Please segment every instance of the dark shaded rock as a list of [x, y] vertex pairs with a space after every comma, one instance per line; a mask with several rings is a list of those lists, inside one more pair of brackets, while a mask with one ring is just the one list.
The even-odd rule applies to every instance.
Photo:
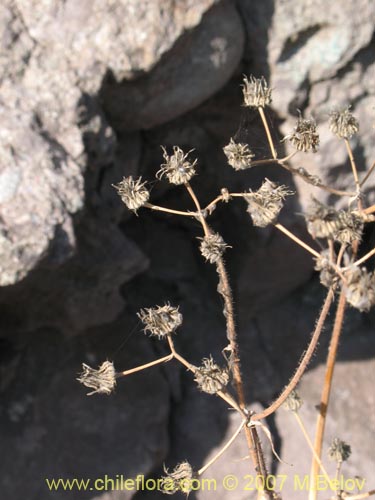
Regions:
[[[95, 367], [109, 356], [113, 359], [118, 370], [127, 369], [154, 359], [158, 356], [149, 340], [140, 333], [126, 342], [123, 351], [115, 352], [129, 332], [135, 319], [123, 316], [121, 321], [108, 327], [106, 337], [97, 331], [91, 331], [88, 335], [69, 340], [63, 339], [56, 331], [47, 330], [36, 332], [31, 341], [18, 338], [16, 356], [2, 364], [2, 368], [8, 372], [8, 379], [1, 378], [1, 396], [0, 415], [3, 458], [0, 465], [2, 494], [4, 498], [23, 497], [26, 480], [29, 498], [66, 498], [67, 492], [62, 489], [51, 492], [46, 485], [46, 479], [71, 478], [93, 479], [122, 475], [126, 478], [147, 473], [164, 458], [168, 444], [167, 426], [169, 407], [169, 390], [162, 368], [155, 367], [151, 373], [144, 372], [118, 381], [116, 392], [110, 396], [96, 395], [88, 397], [84, 394], [89, 391], [75, 380], [83, 361]], [[73, 496], [77, 499], [93, 498], [96, 494], [93, 489], [86, 492], [74, 490]], [[16, 479], [21, 472], [24, 478], [22, 482]]]
[[238, 65], [242, 55], [244, 39], [242, 23], [232, 3], [225, 1], [210, 9], [203, 18], [201, 24], [193, 30], [184, 34], [151, 72], [133, 81], [119, 81], [108, 74], [102, 89], [104, 105], [113, 126], [119, 131], [148, 129], [169, 121], [196, 107], [220, 89], [229, 79]]

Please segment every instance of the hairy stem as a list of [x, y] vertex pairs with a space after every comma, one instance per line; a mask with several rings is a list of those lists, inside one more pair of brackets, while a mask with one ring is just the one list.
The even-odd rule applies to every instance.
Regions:
[[285, 401], [291, 392], [296, 387], [307, 367], [311, 359], [316, 347], [331, 305], [334, 295], [332, 290], [329, 290], [315, 328], [315, 330], [311, 339], [308, 347], [293, 377], [277, 399], [267, 408], [261, 412], [253, 416], [252, 415], [252, 420], [260, 420], [274, 413]]
[[[224, 315], [226, 320], [227, 330], [227, 335], [230, 345], [231, 352], [230, 361], [230, 367], [232, 371], [235, 388], [241, 410], [247, 415], [246, 402], [244, 394], [243, 382], [241, 374], [240, 363], [236, 329], [234, 317], [234, 311], [232, 294], [224, 262], [221, 257], [217, 264], [217, 271], [219, 275], [219, 280], [218, 291], [224, 300]], [[250, 455], [256, 471], [260, 473], [262, 469], [266, 469], [262, 452], [257, 450], [256, 444], [253, 437], [257, 437], [257, 431], [249, 428], [245, 427], [246, 438]], [[199, 201], [189, 183], [186, 183], [185, 185], [198, 211], [198, 217], [206, 236], [210, 235], [211, 231], [207, 224], [203, 215]], [[266, 480], [267, 473], [264, 478]]]
[[[317, 420], [314, 447], [316, 454], [321, 459], [323, 440], [326, 418], [330, 395], [335, 364], [339, 341], [342, 329], [346, 305], [346, 300], [344, 292], [341, 291], [336, 313], [335, 321], [332, 334], [326, 365], [326, 369], [323, 389], [322, 391], [318, 417]], [[317, 496], [316, 484], [316, 478], [319, 472], [319, 463], [316, 459], [314, 453], [311, 470], [311, 478], [310, 487], [309, 500], [316, 500]]]

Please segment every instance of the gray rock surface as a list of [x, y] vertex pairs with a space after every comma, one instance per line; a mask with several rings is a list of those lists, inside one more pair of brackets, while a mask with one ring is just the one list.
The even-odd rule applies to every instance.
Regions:
[[[298, 109], [307, 117], [312, 115], [317, 119], [321, 140], [320, 152], [315, 155], [308, 154], [291, 161], [294, 167], [302, 166], [311, 173], [318, 176], [327, 184], [334, 184], [338, 188], [353, 191], [352, 178], [345, 148], [328, 130], [328, 115], [331, 110], [351, 106], [354, 113], [360, 121], [360, 134], [352, 140], [352, 147], [356, 150], [360, 176], [371, 166], [375, 153], [373, 133], [375, 95], [373, 85], [368, 83], [375, 79], [374, 55], [375, 7], [373, 0], [364, 0], [356, 3], [341, 1], [326, 3], [319, 0], [304, 0], [299, 2], [269, 1], [252, 4], [240, 0], [238, 4], [246, 28], [248, 45], [245, 51], [252, 71], [258, 76], [265, 74], [274, 90], [273, 104], [279, 116], [285, 120], [281, 128], [284, 137], [293, 130]], [[328, 201], [329, 195], [310, 186], [296, 176], [296, 184], [302, 208], [307, 208], [312, 194], [323, 201]], [[374, 177], [366, 185], [366, 191], [370, 193], [369, 203], [373, 202]], [[336, 199], [337, 206], [343, 205], [345, 201]]]
[[210, 10], [203, 18], [201, 24], [194, 30], [187, 31], [151, 72], [131, 81], [111, 77], [107, 78], [102, 89], [105, 108], [116, 130], [131, 130], [148, 129], [167, 122], [198, 106], [222, 87], [229, 79], [240, 62], [243, 53], [244, 35], [242, 22], [233, 4], [225, 0]]

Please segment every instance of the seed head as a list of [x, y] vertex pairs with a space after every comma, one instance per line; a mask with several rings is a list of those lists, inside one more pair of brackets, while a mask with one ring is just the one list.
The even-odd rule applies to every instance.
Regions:
[[172, 472], [169, 472], [167, 468], [164, 467], [164, 472], [167, 474], [161, 478], [160, 484], [160, 488], [163, 493], [170, 495], [172, 495], [180, 491], [188, 495], [191, 492], [192, 488], [193, 470], [191, 465], [186, 461], [184, 461], [176, 466]]
[[277, 184], [265, 179], [260, 189], [255, 192], [250, 192], [245, 198], [248, 203], [248, 208], [247, 210], [250, 214], [254, 225], [258, 227], [264, 227], [275, 222], [283, 206], [283, 202], [287, 196], [295, 194], [286, 187], [282, 185], [278, 186]]
[[207, 260], [211, 263], [215, 263], [219, 261], [228, 245], [227, 246], [220, 234], [215, 233], [207, 235], [203, 238], [199, 238], [201, 241], [200, 247], [200, 251], [203, 256]]
[[134, 181], [132, 175], [126, 178], [124, 177], [122, 181], [116, 185], [113, 185], [117, 191], [125, 205], [131, 210], [137, 213], [137, 210], [141, 207], [148, 201], [150, 194], [148, 190], [145, 186], [146, 182], [142, 183], [142, 178], [140, 177]]
[[244, 84], [242, 87], [244, 99], [244, 106], [251, 107], [264, 107], [272, 102], [271, 93], [272, 95], [272, 89], [269, 88], [264, 76], [257, 80], [252, 74], [249, 79], [245, 75], [243, 79]]
[[345, 277], [348, 279], [345, 287], [345, 295], [348, 302], [355, 308], [361, 311], [361, 312], [368, 311], [375, 305], [375, 277], [373, 273], [368, 272], [365, 268], [351, 267], [345, 273]]
[[284, 408], [289, 411], [298, 412], [301, 407], [303, 403], [303, 400], [295, 390], [292, 390], [291, 392], [284, 403]]
[[336, 232], [335, 230], [334, 238], [341, 243], [346, 244], [351, 244], [355, 241], [361, 241], [364, 226], [364, 222], [361, 216], [353, 212], [348, 211], [344, 210], [340, 210], [337, 214], [338, 222], [338, 226]]
[[320, 142], [318, 134], [316, 130], [316, 123], [313, 118], [307, 119], [302, 118], [302, 116], [298, 116], [297, 123], [292, 134], [287, 135], [283, 140], [289, 140], [294, 147], [299, 151], [307, 152], [311, 150], [314, 154], [316, 152]]
[[364, 224], [363, 218], [357, 213], [344, 210], [336, 210], [321, 203], [313, 198], [313, 202], [305, 216], [307, 223], [307, 229], [313, 238], [329, 238], [344, 244], [349, 244], [361, 240]]
[[347, 460], [351, 454], [351, 446], [346, 443], [338, 438], [334, 438], [330, 447], [329, 446], [328, 454], [329, 458], [334, 461], [338, 462], [342, 462]]
[[182, 323], [182, 316], [177, 307], [173, 307], [166, 303], [164, 306], [157, 306], [154, 308], [149, 308], [141, 309], [139, 313], [137, 314], [144, 325], [144, 332], [150, 332], [150, 336], [156, 336], [160, 338], [164, 337], [174, 332]]
[[97, 370], [85, 364], [82, 364], [82, 372], [77, 379], [81, 383], [86, 387], [94, 389], [93, 391], [86, 395], [91, 395], [96, 393], [105, 394], [109, 395], [114, 389], [116, 385], [116, 374], [115, 369], [113, 363], [109, 361], [104, 361]]
[[175, 146], [173, 148], [173, 153], [170, 157], [167, 153], [166, 149], [162, 147], [163, 151], [163, 155], [165, 162], [155, 176], [160, 180], [165, 174], [171, 184], [180, 185], [187, 183], [196, 173], [195, 168], [197, 160], [192, 161], [194, 162], [187, 161], [187, 156], [194, 150], [190, 150], [186, 155], [179, 147]]
[[330, 113], [330, 117], [329, 122], [330, 129], [337, 137], [341, 138], [348, 139], [358, 132], [359, 128], [359, 124], [357, 119], [353, 115], [350, 111], [350, 107], [339, 111], [335, 110]]
[[196, 369], [195, 376], [195, 380], [197, 383], [200, 390], [209, 394], [215, 394], [225, 388], [229, 381], [229, 370], [221, 368], [213, 361], [212, 357], [208, 358], [204, 358], [202, 361], [202, 365]]
[[328, 288], [335, 287], [338, 282], [338, 277], [334, 269], [331, 264], [329, 256], [329, 250], [323, 250], [320, 255], [316, 260], [315, 270], [320, 271], [320, 283], [324, 286]]
[[223, 150], [228, 160], [229, 165], [231, 165], [236, 171], [243, 170], [250, 167], [252, 159], [255, 155], [252, 153], [247, 144], [237, 143], [231, 137], [230, 143], [223, 148]]

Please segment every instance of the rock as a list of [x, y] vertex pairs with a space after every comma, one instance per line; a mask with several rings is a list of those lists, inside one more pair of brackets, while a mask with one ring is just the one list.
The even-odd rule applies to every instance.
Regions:
[[[313, 116], [317, 119], [321, 140], [320, 152], [315, 155], [307, 154], [291, 159], [292, 166], [296, 168], [302, 166], [313, 175], [318, 175], [324, 183], [342, 190], [353, 191], [353, 179], [345, 148], [328, 130], [328, 114], [331, 109], [353, 105], [353, 111], [361, 120], [360, 135], [352, 141], [361, 175], [371, 166], [375, 153], [372, 129], [373, 117], [369, 112], [374, 92], [367, 84], [373, 80], [373, 22], [374, 6], [372, 0], [363, 0], [356, 4], [332, 2], [328, 5], [320, 0], [306, 0], [296, 3], [291, 1], [259, 2], [251, 5], [247, 2], [239, 2], [240, 11], [247, 30], [248, 39], [247, 52], [253, 71], [258, 76], [265, 73], [273, 89], [273, 106], [285, 121], [281, 128], [284, 136], [292, 131], [298, 109], [307, 117]], [[297, 176], [295, 180], [302, 208], [307, 209], [312, 195], [327, 203], [331, 194], [308, 185]], [[366, 190], [370, 194], [369, 203], [373, 203], [374, 198], [371, 194], [375, 182], [371, 179], [366, 185]], [[347, 206], [347, 199], [334, 199], [337, 207]]]
[[[36, 333], [30, 342], [24, 337], [23, 346], [18, 345], [15, 357], [0, 366], [13, 371], [6, 384], [1, 387], [1, 399], [0, 412], [2, 449], [4, 454], [0, 467], [2, 492], [5, 498], [15, 497], [20, 498], [24, 495], [24, 484], [16, 481], [16, 471], [22, 470], [27, 484], [28, 496], [47, 500], [52, 496], [62, 500], [67, 493], [62, 488], [51, 493], [46, 484], [46, 479], [104, 479], [106, 475], [115, 480], [117, 475], [122, 475], [126, 478], [134, 477], [138, 474], [146, 474], [164, 458], [168, 444], [167, 426], [169, 407], [169, 390], [161, 367], [156, 367], [150, 372], [144, 372], [119, 380], [114, 394], [86, 396], [89, 391], [75, 380], [84, 362], [95, 368], [122, 345], [135, 319], [123, 316], [122, 321], [108, 327], [105, 336], [96, 331], [90, 331], [89, 335], [66, 340], [55, 330], [45, 329]], [[139, 332], [137, 336], [126, 343], [126, 348], [115, 355], [115, 366], [119, 371], [139, 365], [157, 357], [150, 341]], [[87, 492], [75, 490], [73, 494], [75, 499], [94, 498], [99, 491], [93, 488]]]
[[105, 108], [114, 127], [122, 131], [142, 129], [148, 129], [169, 121], [196, 107], [220, 89], [229, 79], [238, 65], [243, 52], [244, 36], [242, 24], [237, 12], [232, 3], [225, 1], [210, 9], [204, 16], [200, 25], [184, 34], [157, 65], [148, 73], [132, 81], [119, 79], [109, 75], [102, 88], [102, 96]]
[[25, 110], [9, 105], [0, 105], [0, 113], [2, 124], [0, 135], [0, 197], [1, 201], [0, 214], [1, 221], [0, 234], [1, 241], [0, 260], [0, 286], [11, 285], [23, 279], [48, 253], [53, 242], [58, 240], [64, 243], [59, 246], [57, 261], [62, 262], [69, 258], [74, 252], [75, 244], [72, 215], [83, 207], [83, 177], [79, 165], [72, 159], [67, 150], [46, 132], [37, 121], [30, 110]]
[[[87, 155], [90, 160], [89, 169], [99, 171], [112, 163], [115, 144], [114, 136], [95, 98], [106, 72], [110, 71], [118, 78], [132, 78], [141, 71], [149, 71], [172, 46], [185, 30], [191, 29], [199, 23], [204, 12], [213, 4], [214, 0], [164, 4], [154, 3], [141, 8], [138, 1], [83, 1], [77, 6], [75, 2], [55, 0], [46, 6], [32, 0], [19, 4], [6, 0], [0, 11], [0, 34], [5, 50], [1, 53], [0, 90], [2, 126], [0, 136], [0, 148], [1, 250], [0, 286], [11, 285], [21, 280], [49, 254], [50, 247], [58, 248], [59, 258], [55, 262], [64, 263], [75, 251], [75, 237], [72, 218], [84, 205], [84, 177]], [[221, 47], [213, 47], [212, 54], [219, 51]]]

